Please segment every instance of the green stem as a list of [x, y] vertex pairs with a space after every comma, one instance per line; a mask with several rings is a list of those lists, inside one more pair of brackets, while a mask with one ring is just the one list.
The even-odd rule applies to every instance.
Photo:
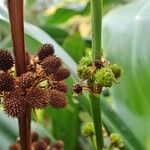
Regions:
[[95, 149], [97, 149], [95, 141], [95, 136], [93, 134], [91, 137], [90, 135], [90, 139], [92, 144], [93, 149], [97, 150]]
[[102, 126], [101, 116], [101, 112], [100, 109], [101, 111], [100, 99], [99, 95], [89, 94], [89, 96], [91, 103], [91, 107], [93, 119], [95, 129], [96, 141], [97, 146], [97, 150], [102, 150], [103, 146], [103, 141]]
[[95, 59], [101, 59], [101, 58], [103, 54], [103, 52], [101, 46], [101, 35], [102, 19], [102, 10], [103, 0], [91, 0], [91, 18], [92, 34], [92, 43], [93, 55]]
[[[92, 43], [93, 59], [101, 59], [103, 52], [101, 46], [101, 37], [102, 19], [102, 9], [103, 1], [101, 0], [91, 0], [91, 17], [92, 35]], [[103, 139], [102, 128], [101, 113], [100, 96], [101, 95], [89, 94], [90, 99], [91, 103], [91, 107], [93, 118], [94, 125], [95, 129], [96, 138], [97, 148], [98, 150], [102, 150], [103, 146]]]

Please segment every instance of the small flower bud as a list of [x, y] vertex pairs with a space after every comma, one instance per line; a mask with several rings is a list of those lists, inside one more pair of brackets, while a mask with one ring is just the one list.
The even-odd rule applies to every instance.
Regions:
[[94, 135], [94, 126], [92, 122], [87, 122], [83, 124], [81, 131], [83, 136], [86, 137]]
[[95, 79], [97, 83], [103, 87], [111, 87], [114, 80], [114, 76], [112, 71], [110, 70], [112, 69], [107, 68], [103, 68], [99, 70], [98, 70], [95, 75]]
[[90, 73], [90, 71], [89, 67], [85, 66], [79, 66], [77, 70], [78, 75], [81, 79], [85, 80], [89, 77]]
[[103, 62], [100, 60], [96, 59], [95, 61], [94, 59], [94, 65], [97, 69], [101, 69], [103, 66]]
[[47, 75], [54, 73], [55, 73], [62, 64], [62, 63], [61, 59], [55, 56], [48, 56], [50, 57], [46, 57], [41, 64], [42, 66], [42, 67]]
[[110, 68], [114, 74], [114, 76], [117, 80], [121, 75], [122, 71], [121, 67], [117, 64], [113, 64], [115, 65], [110, 65]]
[[54, 48], [52, 44], [47, 44], [49, 43], [45, 44], [39, 49], [38, 54], [39, 60], [41, 60], [41, 61], [45, 58], [49, 56], [54, 54]]
[[64, 93], [57, 90], [50, 90], [49, 88], [49, 95], [50, 101], [49, 99], [49, 104], [56, 108], [63, 108], [67, 105], [67, 101], [66, 97]]
[[6, 71], [12, 68], [14, 63], [13, 57], [12, 57], [11, 53], [4, 49], [0, 49], [0, 69], [4, 71]]
[[69, 77], [70, 73], [71, 72], [67, 69], [63, 67], [60, 67], [57, 71], [57, 72], [53, 74], [53, 76], [56, 81], [60, 81], [65, 79]]
[[12, 75], [6, 72], [5, 73], [1, 73], [0, 76], [0, 91], [10, 91], [14, 89], [14, 79]]
[[124, 145], [124, 143], [122, 139], [119, 134], [113, 133], [110, 135], [111, 145], [113, 145], [117, 147], [122, 148]]
[[83, 89], [81, 85], [78, 83], [74, 85], [73, 88], [74, 93], [78, 94], [82, 93]]

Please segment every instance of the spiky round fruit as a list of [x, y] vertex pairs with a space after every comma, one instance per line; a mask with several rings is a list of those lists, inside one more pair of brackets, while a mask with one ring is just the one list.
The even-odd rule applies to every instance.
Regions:
[[54, 73], [55, 73], [62, 64], [62, 63], [61, 59], [55, 56], [48, 56], [50, 57], [46, 57], [41, 64], [42, 66], [42, 67], [47, 75]]
[[63, 80], [69, 77], [70, 73], [70, 72], [67, 68], [61, 67], [57, 70], [57, 72], [53, 74], [54, 80], [59, 81]]
[[53, 90], [49, 89], [49, 104], [56, 108], [63, 108], [67, 105], [67, 101], [66, 97], [64, 93], [57, 90]]
[[51, 139], [50, 141], [49, 137], [43, 137], [41, 140], [45, 142], [47, 146], [51, 144]]
[[9, 150], [20, 150], [20, 145], [18, 144], [13, 144], [9, 146]]
[[31, 141], [32, 143], [38, 140], [39, 139], [39, 135], [35, 132], [32, 132], [31, 135]]
[[26, 111], [26, 104], [24, 99], [25, 99], [24, 95], [23, 95], [22, 91], [19, 90], [21, 89], [17, 89], [14, 91], [12, 91], [8, 93], [4, 94], [3, 105], [4, 110], [7, 115], [12, 117], [16, 117], [18, 118], [24, 115]]
[[13, 57], [12, 56], [10, 52], [9, 52], [5, 49], [0, 49], [0, 69], [4, 71], [6, 71], [12, 68], [14, 63]]
[[26, 101], [31, 107], [32, 108], [36, 109], [34, 108], [41, 109], [47, 106], [48, 105], [47, 94], [48, 94], [46, 90], [41, 89], [37, 87], [33, 89], [28, 91], [26, 97]]
[[41, 59], [41, 61], [45, 58], [49, 56], [54, 54], [54, 48], [52, 44], [49, 44], [47, 43], [45, 44], [40, 48], [38, 52], [38, 57], [40, 61]]
[[121, 75], [122, 71], [121, 67], [117, 64], [113, 64], [115, 65], [110, 65], [110, 68], [114, 74], [114, 76], [117, 80]]
[[95, 75], [95, 81], [102, 87], [111, 87], [114, 80], [114, 75], [112, 71], [110, 70], [112, 69], [107, 68], [103, 68], [99, 70], [98, 70]]
[[68, 89], [67, 84], [65, 82], [61, 81], [52, 81], [50, 85], [51, 90], [52, 89], [55, 89], [59, 91], [64, 92], [66, 93]]
[[32, 144], [32, 145], [34, 149], [35, 150], [46, 150], [47, 146], [45, 142], [43, 140], [39, 140], [35, 142]]
[[78, 83], [74, 85], [73, 88], [74, 93], [78, 94], [82, 93], [83, 89], [81, 84]]
[[35, 74], [31, 72], [29, 72], [22, 74], [17, 80], [17, 85], [22, 88], [28, 88], [32, 87], [33, 84], [35, 80], [36, 76]]
[[90, 73], [90, 71], [89, 67], [85, 66], [79, 66], [77, 70], [78, 75], [81, 79], [85, 80], [89, 77]]
[[63, 149], [64, 145], [64, 142], [62, 140], [58, 140], [51, 146], [52, 148], [52, 150], [55, 149], [53, 150], [57, 149], [55, 150], [59, 150]]
[[87, 122], [83, 124], [82, 129], [81, 131], [83, 136], [85, 137], [92, 136], [94, 133], [94, 126], [92, 122]]
[[6, 72], [2, 73], [0, 75], [0, 91], [10, 91], [14, 89], [14, 77], [10, 74]]

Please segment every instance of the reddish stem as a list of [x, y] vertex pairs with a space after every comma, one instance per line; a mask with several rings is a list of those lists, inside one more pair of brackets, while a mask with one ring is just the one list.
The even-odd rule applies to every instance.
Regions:
[[[17, 76], [20, 76], [21, 74], [26, 72], [25, 53], [24, 34], [24, 23], [23, 4], [23, 0], [8, 0], [8, 7], [10, 20], [12, 36], [13, 44], [13, 51], [15, 59], [15, 63], [16, 71]], [[21, 150], [30, 150], [30, 133], [31, 115], [31, 110], [28, 106], [27, 109], [27, 113], [22, 117], [18, 119], [19, 123], [19, 128], [21, 144]]]

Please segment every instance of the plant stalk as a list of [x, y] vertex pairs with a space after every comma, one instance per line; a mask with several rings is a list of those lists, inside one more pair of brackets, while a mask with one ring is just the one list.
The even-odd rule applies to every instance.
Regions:
[[100, 99], [99, 95], [89, 94], [89, 96], [91, 104], [91, 108], [92, 112], [93, 120], [95, 131], [96, 138], [97, 150], [102, 150], [103, 146], [103, 138], [102, 127], [101, 114], [101, 110]]
[[[10, 22], [12, 35], [13, 47], [13, 51], [15, 59], [15, 63], [16, 73], [17, 76], [20, 76], [21, 74], [26, 72], [25, 53], [24, 33], [24, 15], [23, 11], [24, 9], [23, 4], [24, 6], [24, 1], [22, 0], [8, 0], [8, 7]], [[31, 113], [31, 109], [29, 108], [27, 108], [27, 113], [23, 116], [18, 119], [19, 125], [19, 129], [21, 145], [21, 150], [30, 150], [30, 135]]]
[[[103, 0], [91, 0], [91, 18], [92, 36], [92, 44], [93, 60], [98, 59], [100, 60], [103, 54], [102, 48], [101, 47], [101, 43], [102, 19], [102, 12]], [[93, 119], [95, 131], [96, 138], [97, 150], [102, 150], [103, 146], [103, 136], [102, 129], [101, 112], [100, 95], [97, 95], [93, 93], [90, 93], [89, 96], [91, 104], [91, 107]]]
[[101, 32], [102, 28], [101, 30], [102, 26], [102, 12], [103, 0], [91, 0], [91, 19], [92, 35], [92, 47], [94, 59], [101, 59], [101, 58], [103, 54], [103, 52], [101, 46]]

